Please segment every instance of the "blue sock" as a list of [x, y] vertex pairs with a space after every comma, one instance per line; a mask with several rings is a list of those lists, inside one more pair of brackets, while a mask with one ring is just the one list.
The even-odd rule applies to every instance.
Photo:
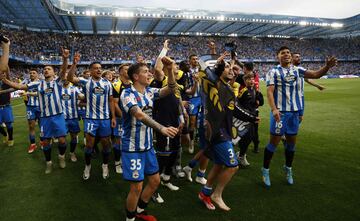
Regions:
[[197, 172], [197, 177], [205, 177], [205, 173], [204, 173], [200, 171]]
[[30, 134], [29, 137], [30, 142], [31, 144], [35, 144], [35, 136]]
[[212, 194], [212, 187], [208, 187], [204, 185], [202, 188], [202, 190], [201, 190], [204, 195], [209, 196]]
[[58, 145], [59, 153], [60, 155], [64, 155], [66, 150], [66, 143], [60, 143], [60, 141]]
[[189, 162], [188, 166], [189, 164], [189, 167], [194, 168], [198, 163], [198, 161], [193, 159]]

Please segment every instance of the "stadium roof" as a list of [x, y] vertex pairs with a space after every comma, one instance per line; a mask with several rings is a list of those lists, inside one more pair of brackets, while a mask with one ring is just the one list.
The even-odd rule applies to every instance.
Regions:
[[60, 0], [2, 0], [0, 3], [0, 22], [7, 25], [24, 27], [35, 30], [49, 30], [63, 32], [80, 32], [90, 34], [94, 33], [103, 34], [147, 34], [170, 35], [227, 36], [258, 36], [277, 37], [281, 38], [294, 37], [314, 38], [315, 37], [339, 37], [353, 35], [360, 35], [360, 14], [347, 19], [328, 19], [322, 18], [276, 15], [252, 14], [229, 12], [215, 12], [203, 10], [182, 10], [158, 8], [126, 8], [118, 6], [106, 6], [84, 5], [71, 4]]

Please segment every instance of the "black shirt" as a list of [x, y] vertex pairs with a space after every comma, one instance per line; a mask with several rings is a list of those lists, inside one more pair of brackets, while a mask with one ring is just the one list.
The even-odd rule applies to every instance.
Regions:
[[[179, 122], [180, 110], [179, 111], [180, 104], [180, 100], [182, 89], [183, 88], [181, 85], [177, 84], [176, 90], [174, 94], [171, 94], [165, 97], [163, 97], [154, 101], [153, 112], [153, 116], [156, 121], [165, 126], [170, 126], [177, 127], [179, 126]], [[167, 77], [163, 77], [165, 78], [161, 81], [153, 80], [150, 85], [150, 87], [158, 88], [162, 88], [167, 86]]]
[[[8, 93], [0, 94], [0, 105], [5, 106], [3, 105], [8, 105], [10, 104], [11, 94], [9, 91]], [[0, 89], [3, 90], [10, 89], [11, 87], [6, 84], [4, 84], [1, 80], [0, 82]]]

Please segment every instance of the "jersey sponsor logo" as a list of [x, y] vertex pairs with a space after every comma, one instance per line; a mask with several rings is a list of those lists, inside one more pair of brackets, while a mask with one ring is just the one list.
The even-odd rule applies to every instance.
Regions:
[[51, 95], [53, 93], [54, 89], [51, 87], [47, 87], [49, 88], [46, 88], [44, 92], [46, 96], [47, 95]]
[[105, 89], [101, 87], [97, 86], [95, 88], [94, 86], [93, 93], [96, 95], [103, 95], [105, 91]]
[[71, 98], [71, 96], [67, 94], [62, 94], [62, 99], [66, 101], [70, 100]]
[[296, 76], [293, 74], [288, 74], [290, 75], [286, 75], [284, 78], [286, 82], [294, 82], [296, 80]]

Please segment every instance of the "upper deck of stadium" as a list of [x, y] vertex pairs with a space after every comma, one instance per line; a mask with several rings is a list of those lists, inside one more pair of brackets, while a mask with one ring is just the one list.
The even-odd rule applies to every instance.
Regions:
[[280, 15], [252, 14], [228, 12], [217, 12], [202, 10], [180, 10], [160, 8], [144, 8], [140, 7], [128, 8], [117, 6], [105, 6], [73, 4], [58, 0], [2, 0], [0, 4], [0, 21], [4, 26], [25, 28], [29, 30], [40, 31], [49, 31], [66, 33], [75, 32], [86, 34], [129, 34], [142, 35], [146, 34], [169, 35], [210, 36], [246, 36], [286, 38], [290, 37], [301, 38], [330, 38], [360, 35], [360, 14], [349, 18], [341, 19], [334, 19]]

